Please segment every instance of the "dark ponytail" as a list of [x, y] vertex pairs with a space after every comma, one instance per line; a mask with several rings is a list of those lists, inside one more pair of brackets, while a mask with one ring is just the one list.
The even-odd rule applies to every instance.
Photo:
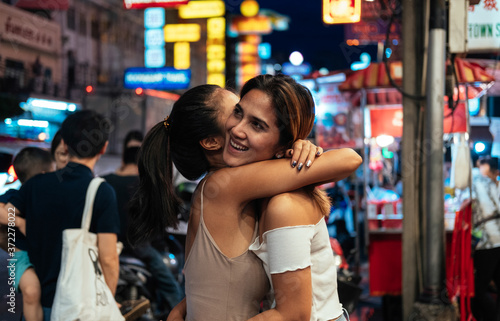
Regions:
[[191, 180], [197, 179], [207, 172], [210, 165], [200, 144], [201, 139], [224, 134], [218, 121], [217, 92], [221, 87], [213, 85], [202, 85], [193, 88], [184, 93], [174, 105], [168, 119], [168, 130], [162, 121], [155, 125], [146, 135], [139, 154], [138, 164], [140, 179], [139, 187], [131, 202], [128, 238], [132, 245], [151, 239], [157, 235], [162, 235], [167, 227], [177, 227], [179, 209], [181, 202], [176, 194], [173, 179], [173, 163], [184, 177]]

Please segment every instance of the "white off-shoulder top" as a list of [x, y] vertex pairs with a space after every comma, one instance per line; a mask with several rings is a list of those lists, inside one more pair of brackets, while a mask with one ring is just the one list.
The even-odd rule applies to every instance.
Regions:
[[261, 240], [258, 236], [250, 248], [263, 262], [264, 268], [272, 284], [271, 275], [311, 267], [312, 287], [312, 301], [311, 320], [331, 320], [339, 317], [343, 314], [342, 306], [339, 301], [337, 286], [337, 273], [332, 249], [330, 244], [328, 232], [325, 220], [321, 219], [317, 224], [284, 227], [264, 232]]

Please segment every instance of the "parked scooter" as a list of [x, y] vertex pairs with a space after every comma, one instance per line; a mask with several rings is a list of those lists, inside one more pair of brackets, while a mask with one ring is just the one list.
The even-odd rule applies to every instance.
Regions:
[[[141, 320], [165, 320], [172, 307], [162, 302], [157, 294], [157, 283], [145, 262], [136, 257], [131, 253], [125, 253], [120, 256], [120, 273], [117, 287], [116, 298], [119, 303], [125, 300], [136, 300], [140, 298], [147, 298], [151, 303], [151, 308], [146, 315], [143, 316]], [[178, 253], [183, 253], [183, 246], [173, 237], [169, 235], [166, 240], [165, 244], [159, 248], [159, 242], [153, 242], [153, 244], [159, 251], [162, 255], [162, 258], [165, 265], [171, 271], [179, 285], [182, 285], [183, 281], [182, 269], [183, 259]]]

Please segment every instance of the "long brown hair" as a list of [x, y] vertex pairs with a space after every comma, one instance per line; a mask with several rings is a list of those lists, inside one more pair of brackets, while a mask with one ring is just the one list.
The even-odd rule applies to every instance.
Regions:
[[[293, 78], [280, 74], [275, 76], [269, 75], [260, 75], [251, 79], [243, 86], [240, 96], [244, 97], [250, 90], [257, 89], [268, 95], [271, 99], [273, 107], [277, 120], [277, 125], [280, 130], [280, 136], [279, 143], [286, 148], [291, 148], [294, 142], [299, 139], [306, 139], [313, 128], [315, 115], [315, 106], [313, 98], [309, 90], [304, 86], [298, 83]], [[318, 205], [324, 216], [330, 213], [331, 202], [326, 193], [313, 186], [308, 186], [305, 189]]]

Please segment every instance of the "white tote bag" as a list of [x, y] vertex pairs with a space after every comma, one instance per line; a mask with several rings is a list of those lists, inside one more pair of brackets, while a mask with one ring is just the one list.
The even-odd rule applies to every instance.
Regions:
[[97, 235], [89, 232], [93, 206], [96, 193], [99, 186], [105, 179], [95, 177], [88, 186], [81, 227], [76, 229], [67, 229], [63, 231], [63, 242], [61, 267], [57, 283], [56, 291], [51, 313], [51, 321], [72, 321], [76, 320], [83, 321], [120, 321], [124, 320], [110, 290], [105, 281], [98, 258]]

